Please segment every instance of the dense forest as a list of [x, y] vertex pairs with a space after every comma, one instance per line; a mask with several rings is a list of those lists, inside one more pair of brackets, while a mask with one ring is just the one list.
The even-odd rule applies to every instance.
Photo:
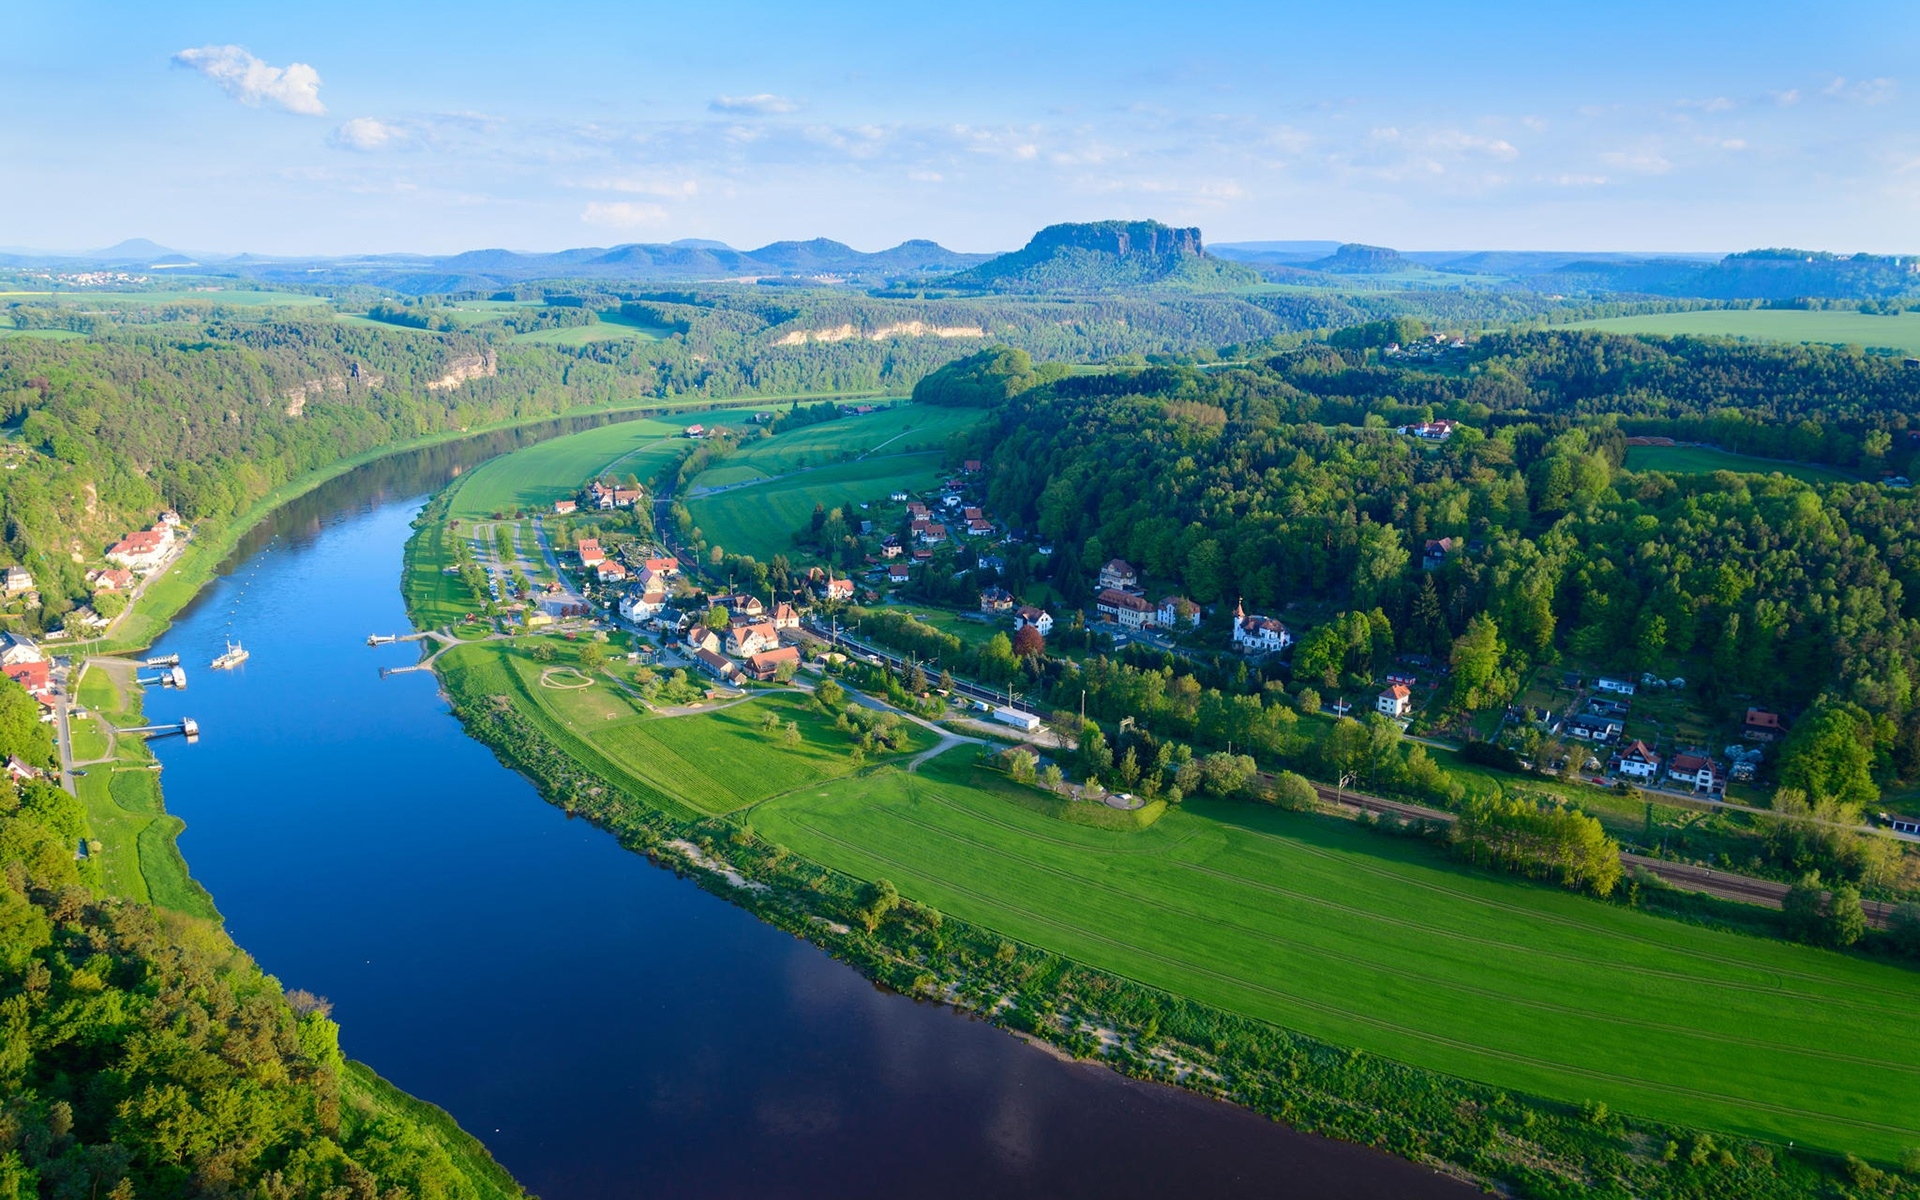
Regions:
[[[1097, 566], [1116, 555], [1138, 564], [1152, 583], [1214, 607], [1218, 624], [1235, 604], [1288, 616], [1306, 633], [1292, 655], [1291, 682], [1318, 687], [1365, 685], [1398, 653], [1451, 662], [1450, 704], [1467, 714], [1511, 701], [1533, 666], [1562, 660], [1618, 672], [1686, 675], [1704, 706], [1729, 712], [1754, 702], [1807, 716], [1784, 758], [1782, 779], [1858, 806], [1889, 779], [1920, 777], [1920, 576], [1913, 555], [1920, 505], [1911, 490], [1872, 483], [1805, 484], [1782, 476], [1636, 473], [1622, 470], [1625, 414], [1658, 411], [1662, 421], [1765, 427], [1778, 419], [1813, 426], [1786, 444], [1905, 469], [1920, 375], [1880, 359], [1818, 349], [1544, 334], [1485, 337], [1464, 362], [1425, 368], [1386, 366], [1376, 353], [1316, 347], [1220, 369], [1169, 366], [1058, 377], [1005, 350], [967, 358], [928, 378], [916, 393], [929, 402], [988, 404], [997, 410], [968, 452], [989, 458], [991, 507], [1011, 523], [1061, 547], [1047, 570], [1069, 603], [1087, 600]], [[1438, 443], [1395, 432], [1398, 424], [1440, 414], [1468, 422]]]

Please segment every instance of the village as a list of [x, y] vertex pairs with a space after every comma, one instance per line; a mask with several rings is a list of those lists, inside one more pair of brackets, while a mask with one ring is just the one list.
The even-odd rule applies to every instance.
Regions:
[[[795, 573], [793, 589], [756, 595], [703, 579], [666, 535], [635, 518], [632, 529], [571, 537], [598, 518], [647, 512], [653, 499], [638, 481], [591, 480], [575, 495], [554, 501], [512, 562], [503, 564], [483, 527], [472, 532], [470, 544], [489, 568], [489, 591], [506, 619], [529, 631], [595, 619], [642, 636], [635, 654], [666, 668], [683, 667], [722, 689], [788, 682], [804, 662], [841, 651], [907, 669], [913, 661], [850, 630], [845, 614], [856, 611], [901, 612], [917, 622], [957, 634], [970, 645], [1004, 632], [1027, 654], [1119, 653], [1132, 646], [1202, 661], [1228, 656], [1270, 673], [1285, 672], [1297, 635], [1285, 620], [1235, 603], [1223, 614], [1168, 589], [1153, 589], [1138, 566], [1118, 557], [1101, 564], [1086, 604], [1065, 606], [1049, 586], [1037, 597], [1019, 595], [1001, 581], [1007, 554], [1024, 550], [1045, 561], [1055, 549], [1005, 525], [986, 506], [983, 462], [966, 459], [933, 490], [890, 492], [885, 500], [849, 507], [848, 524], [860, 543], [860, 561], [850, 570], [817, 565]], [[1757, 702], [1718, 743], [1694, 720], [1674, 719], [1687, 708], [1684, 679], [1552, 672], [1505, 709], [1491, 729], [1444, 732], [1428, 727], [1422, 711], [1441, 708], [1448, 667], [1420, 654], [1400, 655], [1371, 694], [1344, 687], [1323, 696], [1320, 711], [1331, 718], [1377, 714], [1413, 738], [1450, 751], [1479, 736], [1510, 751], [1518, 768], [1580, 784], [1719, 803], [1734, 785], [1740, 804], [1764, 805], [1765, 753], [1787, 734], [1787, 718]], [[1042, 719], [1012, 690], [961, 679], [946, 699], [956, 709], [975, 708], [1024, 732], [1038, 731]], [[1479, 544], [1444, 538], [1426, 542], [1419, 565], [1435, 570], [1451, 555], [1479, 553]], [[1452, 435], [1451, 422], [1406, 429], [1408, 436], [1438, 440]], [[962, 605], [954, 597], [967, 579], [982, 579]], [[941, 600], [930, 600], [918, 583], [941, 581]], [[682, 436], [698, 440], [711, 431], [692, 425]]]

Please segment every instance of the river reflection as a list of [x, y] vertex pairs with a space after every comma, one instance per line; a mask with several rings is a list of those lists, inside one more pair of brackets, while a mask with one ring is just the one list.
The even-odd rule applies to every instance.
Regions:
[[[366, 648], [366, 635], [405, 630], [398, 584], [401, 550], [425, 493], [461, 468], [533, 436], [522, 434], [403, 455], [361, 469], [288, 506], [256, 532], [159, 648], [184, 655], [190, 690], [148, 693], [154, 717], [197, 716], [202, 743], [160, 742], [168, 806], [189, 823], [181, 846], [242, 944], [282, 981], [332, 998], [347, 1050], [408, 1090], [447, 1108], [532, 1190], [550, 1200], [632, 1196], [769, 1197], [1057, 1197], [1061, 1196], [1466, 1197], [1475, 1191], [1405, 1162], [1288, 1130], [1238, 1109], [1053, 1057], [973, 1018], [876, 989], [852, 970], [564, 816], [459, 729], [426, 673], [379, 679], [377, 666], [413, 661], [414, 647]], [[253, 657], [231, 674], [200, 670], [232, 631]]]

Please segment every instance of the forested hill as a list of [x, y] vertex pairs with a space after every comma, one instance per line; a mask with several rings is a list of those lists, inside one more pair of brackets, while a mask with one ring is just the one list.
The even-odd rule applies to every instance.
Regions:
[[937, 281], [941, 286], [993, 292], [1094, 292], [1144, 288], [1223, 290], [1260, 283], [1260, 276], [1251, 268], [1206, 255], [1199, 228], [1172, 228], [1155, 221], [1107, 221], [1053, 225], [1038, 232], [1024, 248]]
[[[998, 416], [980, 435], [995, 510], [1065, 548], [1055, 582], [1071, 601], [1087, 596], [1091, 569], [1116, 554], [1142, 567], [1148, 577], [1225, 611], [1240, 597], [1250, 611], [1381, 611], [1400, 651], [1446, 655], [1468, 633], [1500, 648], [1471, 708], [1504, 703], [1528, 667], [1558, 653], [1616, 671], [1686, 667], [1710, 705], [1756, 695], [1796, 711], [1824, 702], [1882, 755], [1882, 770], [1920, 775], [1914, 684], [1920, 673], [1920, 502], [1911, 491], [1869, 483], [1812, 486], [1782, 477], [1624, 473], [1624, 436], [1615, 413], [1657, 407], [1663, 421], [1746, 427], [1805, 420], [1807, 445], [1839, 447], [1907, 471], [1920, 375], [1872, 358], [1822, 350], [1685, 343], [1654, 346], [1594, 335], [1494, 338], [1469, 368], [1421, 369], [1387, 366], [1376, 353], [1318, 348], [1255, 365], [1212, 370], [1172, 367], [1042, 379], [1016, 354], [961, 361], [924, 381], [919, 394], [933, 402], [996, 403]], [[1395, 425], [1435, 414], [1468, 422], [1438, 445], [1396, 432]], [[1435, 562], [1423, 563], [1430, 540], [1454, 539]]]

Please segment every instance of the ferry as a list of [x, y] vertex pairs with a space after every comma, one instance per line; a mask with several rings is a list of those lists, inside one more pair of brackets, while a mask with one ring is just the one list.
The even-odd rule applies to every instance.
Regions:
[[225, 651], [213, 660], [210, 665], [212, 669], [227, 669], [235, 667], [245, 662], [250, 654], [239, 643], [229, 640]]

